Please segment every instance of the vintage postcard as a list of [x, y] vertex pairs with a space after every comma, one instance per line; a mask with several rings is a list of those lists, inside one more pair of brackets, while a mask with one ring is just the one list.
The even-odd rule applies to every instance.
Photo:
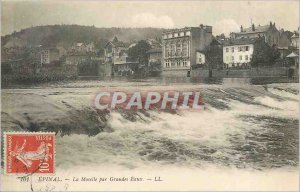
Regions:
[[1, 178], [0, 191], [281, 191], [299, 191], [299, 1], [241, 1], [171, 1], [42, 0], [3, 0], [1, 4]]

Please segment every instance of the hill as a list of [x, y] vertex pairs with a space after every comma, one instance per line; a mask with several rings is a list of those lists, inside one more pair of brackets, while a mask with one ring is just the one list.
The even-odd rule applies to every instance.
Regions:
[[68, 46], [75, 42], [95, 42], [98, 46], [103, 47], [106, 42], [116, 36], [119, 38], [117, 39], [127, 42], [135, 42], [144, 39], [161, 37], [162, 32], [166, 29], [156, 28], [97, 28], [93, 26], [66, 25], [65, 25], [49, 25], [45, 26], [38, 26], [25, 29], [5, 36], [1, 36], [1, 46], [8, 47], [14, 44], [30, 46], [39, 45], [53, 46], [57, 45]]

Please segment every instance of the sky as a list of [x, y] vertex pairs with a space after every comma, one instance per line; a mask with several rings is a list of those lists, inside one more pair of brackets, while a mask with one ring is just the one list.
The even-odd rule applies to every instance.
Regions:
[[299, 25], [299, 1], [200, 1], [103, 1], [69, 1], [52, 1], [14, 1], [2, 1], [1, 12], [1, 35], [5, 35], [26, 28], [33, 26], [59, 24], [75, 24], [88, 26], [105, 27], [149, 27], [172, 28], [178, 28], [188, 26], [198, 26], [201, 24], [213, 26], [213, 34], [216, 35], [223, 33], [227, 35], [231, 32], [239, 31], [241, 24], [244, 27], [250, 27], [251, 23], [263, 25], [271, 23], [270, 21], [275, 22], [277, 28], [281, 28], [292, 31], [297, 30]]

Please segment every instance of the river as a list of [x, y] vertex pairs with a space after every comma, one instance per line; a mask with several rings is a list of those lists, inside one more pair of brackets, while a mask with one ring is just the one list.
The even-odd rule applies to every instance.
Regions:
[[[83, 80], [61, 83], [53, 83], [2, 90], [2, 130], [56, 131], [56, 166], [59, 171], [72, 170], [75, 166], [79, 169], [106, 170], [108, 166], [123, 170], [157, 170], [165, 168], [173, 169], [206, 170], [208, 175], [221, 170], [238, 170], [242, 176], [247, 170], [258, 174], [273, 171], [279, 171], [274, 176], [291, 171], [297, 175], [294, 171], [298, 170], [299, 160], [299, 89], [297, 83], [272, 83], [249, 79], [219, 79], [188, 82], [181, 80], [171, 82], [152, 79], [123, 81], [114, 79], [109, 81], [95, 80]], [[175, 113], [171, 113], [159, 111], [139, 111], [135, 112], [117, 111], [106, 114], [95, 112], [91, 107], [93, 97], [98, 92], [106, 89], [123, 90], [141, 90], [145, 91], [158, 90], [188, 90], [199, 91], [204, 94], [205, 109], [200, 111], [182, 111]]]

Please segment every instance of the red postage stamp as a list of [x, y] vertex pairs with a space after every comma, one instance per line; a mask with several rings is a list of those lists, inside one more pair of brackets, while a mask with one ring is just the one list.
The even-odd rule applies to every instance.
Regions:
[[5, 166], [5, 170], [6, 174], [31, 174], [35, 173], [44, 174], [55, 173], [55, 134], [47, 132], [6, 132], [4, 134]]

